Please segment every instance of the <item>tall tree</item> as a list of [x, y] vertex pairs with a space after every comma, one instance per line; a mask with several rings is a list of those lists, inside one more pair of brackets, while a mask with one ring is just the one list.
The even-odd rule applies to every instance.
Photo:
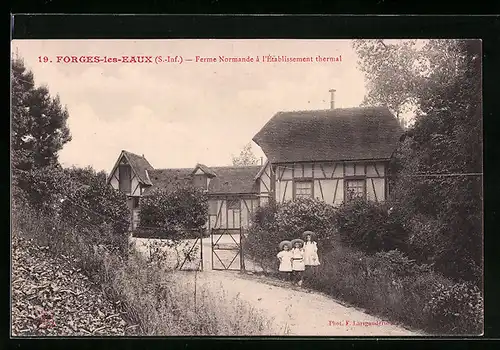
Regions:
[[386, 105], [399, 119], [404, 112], [408, 111], [411, 107], [417, 103], [418, 94], [416, 92], [419, 86], [420, 66], [422, 62], [421, 53], [415, 48], [416, 40], [410, 40], [404, 41], [397, 45], [384, 43], [384, 40], [353, 40], [353, 46], [359, 57], [358, 66], [365, 75], [368, 91], [362, 103], [364, 105]]
[[58, 96], [52, 98], [46, 86], [35, 87], [33, 73], [26, 68], [22, 59], [16, 57], [11, 60], [12, 66], [12, 107], [11, 111], [12, 127], [11, 143], [14, 167], [23, 170], [27, 170], [56, 164], [58, 160], [58, 152], [62, 149], [63, 145], [71, 140], [70, 130], [67, 126], [68, 112], [61, 104]]
[[248, 142], [243, 148], [240, 153], [237, 157], [233, 156], [232, 163], [233, 161], [233, 165], [238, 166], [258, 165], [258, 160], [257, 158], [252, 151], [252, 144]]
[[360, 67], [366, 74], [368, 90], [365, 102], [373, 104], [387, 104], [396, 114], [409, 104], [416, 110], [415, 123], [408, 131], [408, 136], [396, 153], [392, 169], [396, 173], [395, 190], [395, 199], [406, 219], [413, 227], [414, 255], [430, 259], [441, 270], [452, 277], [467, 279], [479, 279], [481, 274], [482, 255], [482, 180], [480, 175], [482, 171], [481, 48], [479, 41], [467, 40], [430, 40], [419, 49], [414, 41], [390, 45], [381, 41], [361, 41], [353, 43], [360, 59]]
[[11, 151], [13, 190], [14, 199], [20, 201], [28, 201], [33, 205], [44, 208], [51, 208], [53, 204], [52, 196], [55, 186], [60, 183], [59, 179], [61, 172], [61, 168], [58, 162], [58, 152], [62, 149], [63, 145], [72, 139], [67, 125], [68, 111], [60, 105], [59, 97], [51, 97], [47, 87], [35, 87], [34, 77], [32, 72], [26, 68], [21, 58], [16, 57], [11, 59], [11, 124], [12, 128], [11, 137]]

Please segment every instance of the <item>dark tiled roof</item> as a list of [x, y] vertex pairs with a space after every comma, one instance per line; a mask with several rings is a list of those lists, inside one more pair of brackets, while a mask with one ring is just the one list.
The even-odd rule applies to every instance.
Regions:
[[146, 188], [144, 194], [149, 194], [153, 189], [173, 190], [178, 185], [183, 185], [191, 183], [191, 178], [190, 176], [193, 170], [192, 168], [182, 168], [178, 169], [156, 169], [149, 171], [149, 177], [152, 183], [151, 187]]
[[209, 194], [226, 194], [230, 193], [235, 194], [256, 193], [258, 192], [257, 185], [255, 178], [261, 167], [259, 166], [232, 166], [230, 167], [212, 167], [211, 169], [215, 172], [216, 176], [212, 178], [209, 184]]
[[396, 148], [399, 139], [403, 132], [402, 128], [392, 113], [386, 107], [362, 107], [352, 108], [309, 111], [279, 112], [254, 136], [253, 141], [259, 145], [272, 163], [288, 162], [335, 160], [378, 159], [389, 158]]
[[148, 172], [155, 170], [148, 161], [142, 156], [123, 150], [124, 155], [125, 155], [136, 174], [139, 178], [140, 182], [147, 185], [151, 185], [151, 181], [148, 177]]
[[[228, 166], [226, 167], [210, 167], [211, 172], [216, 176], [210, 179], [208, 194], [250, 194], [258, 192], [257, 185], [255, 177], [261, 167], [259, 166]], [[173, 190], [178, 185], [186, 185], [192, 183], [192, 173], [195, 168], [181, 168], [179, 169], [157, 169], [149, 172], [149, 176], [153, 185], [145, 190], [144, 194], [146, 195], [155, 189]]]

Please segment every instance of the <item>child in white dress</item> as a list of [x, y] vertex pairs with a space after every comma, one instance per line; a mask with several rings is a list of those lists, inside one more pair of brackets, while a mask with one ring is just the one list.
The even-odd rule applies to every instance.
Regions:
[[287, 281], [291, 281], [292, 267], [292, 252], [290, 251], [291, 247], [291, 242], [285, 240], [285, 241], [280, 242], [279, 246], [280, 252], [276, 255], [280, 263], [279, 267], [279, 271], [282, 278]]
[[304, 258], [304, 248], [303, 250], [304, 242], [302, 239], [295, 239], [291, 242], [293, 247], [292, 250], [293, 257], [292, 258], [292, 266], [294, 283], [300, 286], [302, 285], [302, 281], [303, 273], [305, 269]]
[[314, 239], [315, 233], [311, 231], [306, 231], [302, 234], [305, 240], [304, 249], [304, 262], [306, 269], [306, 279], [308, 279], [315, 273], [317, 268], [320, 264], [318, 253], [317, 243]]
[[307, 268], [312, 266], [316, 266], [320, 265], [319, 259], [317, 251], [318, 251], [317, 244], [313, 237], [315, 236], [314, 232], [310, 231], [305, 231], [303, 235], [304, 235], [305, 242], [304, 247], [304, 262]]

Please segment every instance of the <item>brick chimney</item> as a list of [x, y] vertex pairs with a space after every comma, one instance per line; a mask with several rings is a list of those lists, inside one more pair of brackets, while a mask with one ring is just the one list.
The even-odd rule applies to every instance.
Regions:
[[330, 89], [329, 91], [331, 95], [330, 108], [330, 109], [334, 109], [335, 107], [335, 94], [336, 90], [334, 89]]

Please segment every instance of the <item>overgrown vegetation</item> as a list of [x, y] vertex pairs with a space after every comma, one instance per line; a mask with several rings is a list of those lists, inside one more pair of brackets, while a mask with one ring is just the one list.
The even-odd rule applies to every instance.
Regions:
[[471, 285], [453, 281], [436, 272], [429, 265], [420, 265], [397, 250], [368, 255], [358, 250], [337, 244], [329, 251], [320, 257], [322, 264], [317, 273], [306, 280], [308, 286], [365, 309], [370, 312], [384, 316], [394, 321], [432, 333], [456, 335], [460, 334], [477, 335], [481, 333], [483, 328], [483, 302], [482, 295], [478, 288]]
[[347, 246], [354, 247], [371, 254], [380, 251], [387, 251], [395, 249], [403, 251], [407, 251], [409, 234], [402, 223], [397, 212], [392, 211], [389, 204], [383, 203], [367, 202], [360, 198], [344, 203], [335, 212], [336, 222], [339, 232], [339, 239]]
[[168, 191], [157, 189], [141, 199], [140, 223], [137, 231], [137, 236], [142, 237], [147, 237], [177, 239], [186, 238], [198, 237], [200, 231], [205, 228], [208, 211], [208, 201], [206, 193], [201, 189], [191, 186], [177, 186], [174, 190]]
[[246, 251], [264, 268], [271, 263], [273, 266], [276, 258], [276, 252], [279, 242], [286, 239], [289, 240], [300, 237], [305, 230], [311, 230], [317, 233], [317, 239], [321, 246], [328, 243], [335, 234], [336, 230], [334, 211], [333, 207], [320, 200], [306, 198], [302, 198], [295, 201], [286, 202], [283, 206], [272, 201], [267, 205], [257, 208], [253, 219], [253, 223], [244, 242]]
[[400, 118], [405, 111], [414, 111], [415, 121], [407, 130], [406, 137], [395, 154], [392, 165], [394, 203], [411, 232], [410, 238], [414, 257], [434, 264], [435, 268], [453, 279], [470, 281], [482, 289], [482, 137], [481, 42], [477, 40], [428, 40], [420, 47], [415, 39], [394, 44], [380, 40], [354, 40], [354, 47], [360, 59], [359, 64], [366, 77], [368, 89], [365, 103], [372, 105], [386, 105]]
[[[48, 249], [32, 249], [33, 254], [45, 253], [32, 260], [53, 263], [51, 270], [63, 269], [63, 263], [71, 264], [75, 269], [79, 269], [116, 305], [120, 314], [126, 321], [116, 331], [103, 332], [101, 324], [108, 322], [99, 315], [83, 315], [86, 304], [81, 300], [67, 300], [70, 305], [58, 310], [58, 319], [63, 321], [71, 319], [73, 323], [69, 328], [52, 328], [51, 335], [81, 335], [100, 331], [104, 334], [151, 335], [259, 335], [268, 332], [269, 321], [248, 305], [239, 300], [228, 301], [222, 291], [214, 291], [195, 284], [188, 289], [190, 276], [166, 270], [164, 252], [157, 250], [146, 258], [136, 254], [136, 250], [129, 246], [129, 233], [130, 217], [125, 197], [105, 184], [106, 175], [89, 168], [62, 169], [58, 162], [57, 153], [70, 138], [66, 124], [67, 112], [61, 108], [57, 99], [51, 99], [47, 89], [35, 89], [32, 74], [25, 69], [22, 60], [14, 59], [14, 75], [12, 81], [14, 94], [12, 116], [13, 121], [12, 160], [13, 169], [12, 234], [15, 242], [23, 242], [23, 250], [34, 244]], [[152, 218], [150, 224], [156, 224], [163, 229], [181, 228], [196, 229], [205, 223], [206, 200], [190, 189], [182, 189], [176, 192], [180, 198], [171, 198], [163, 213], [174, 214], [175, 220]], [[35, 285], [43, 280], [30, 275], [33, 279], [33, 289], [39, 289], [38, 298], [21, 300], [29, 297], [20, 290], [13, 290], [17, 298], [14, 324], [24, 327], [34, 308], [41, 315], [59, 303], [56, 280], [50, 285]], [[44, 335], [44, 322], [34, 322], [29, 325], [29, 335]], [[17, 278], [17, 286], [22, 285], [22, 279]], [[90, 287], [86, 298], [92, 298]], [[61, 314], [65, 312], [72, 313], [71, 317]], [[84, 278], [81, 274], [72, 278]], [[42, 299], [40, 305], [32, 305]], [[74, 286], [81, 284], [79, 279]]]
[[[409, 241], [409, 227], [403, 223], [403, 216], [386, 204], [354, 200], [337, 208], [309, 198], [282, 204], [271, 203], [258, 209], [245, 244], [245, 251], [269, 273], [274, 273], [277, 268], [276, 254], [278, 241], [297, 237], [305, 230], [312, 230], [318, 234], [320, 267], [314, 274], [307, 275], [304, 285], [401, 323], [430, 332], [452, 334], [477, 334], [481, 332], [483, 323], [482, 294], [473, 284], [455, 281], [436, 272], [432, 263], [426, 264], [411, 258], [410, 253], [414, 252], [416, 241]], [[459, 296], [458, 290], [466, 292]]]
[[[391, 318], [431, 332], [455, 334], [479, 334], [483, 328], [482, 273], [482, 245], [481, 52], [480, 42], [468, 40], [429, 40], [420, 48], [413, 39], [394, 44], [378, 40], [354, 40], [354, 47], [359, 57], [359, 64], [366, 77], [368, 90], [364, 105], [387, 105], [401, 121], [405, 112], [413, 110], [416, 116], [415, 123], [407, 128], [404, 139], [395, 153], [390, 168], [391, 197], [383, 204], [359, 201], [348, 202], [337, 209], [321, 207], [311, 200], [299, 211], [300, 204], [269, 205], [258, 210], [247, 241], [248, 251], [258, 262], [276, 268], [276, 245], [281, 239], [292, 238], [305, 229], [318, 232], [321, 266], [318, 273], [306, 280], [309, 286]], [[290, 213], [284, 222], [280, 213]]]
[[[103, 292], [105, 296], [116, 304], [126, 322], [120, 329], [126, 329], [125, 335], [154, 335], [158, 336], [179, 335], [265, 335], [271, 322], [246, 303], [238, 299], [229, 300], [222, 290], [216, 291], [200, 286], [195, 287], [193, 283], [194, 274], [187, 275], [165, 269], [165, 252], [157, 251], [146, 259], [137, 254], [132, 248], [127, 260], [114, 250], [102, 245], [96, 246], [92, 241], [87, 239], [87, 231], [82, 231], [63, 221], [41, 215], [29, 207], [19, 208], [14, 214], [13, 227], [14, 234], [33, 239], [32, 243], [48, 247], [48, 251], [55, 256], [67, 256], [74, 266], [82, 270]], [[41, 308], [50, 311], [50, 304], [46, 304]], [[36, 329], [31, 334], [44, 334]]]

